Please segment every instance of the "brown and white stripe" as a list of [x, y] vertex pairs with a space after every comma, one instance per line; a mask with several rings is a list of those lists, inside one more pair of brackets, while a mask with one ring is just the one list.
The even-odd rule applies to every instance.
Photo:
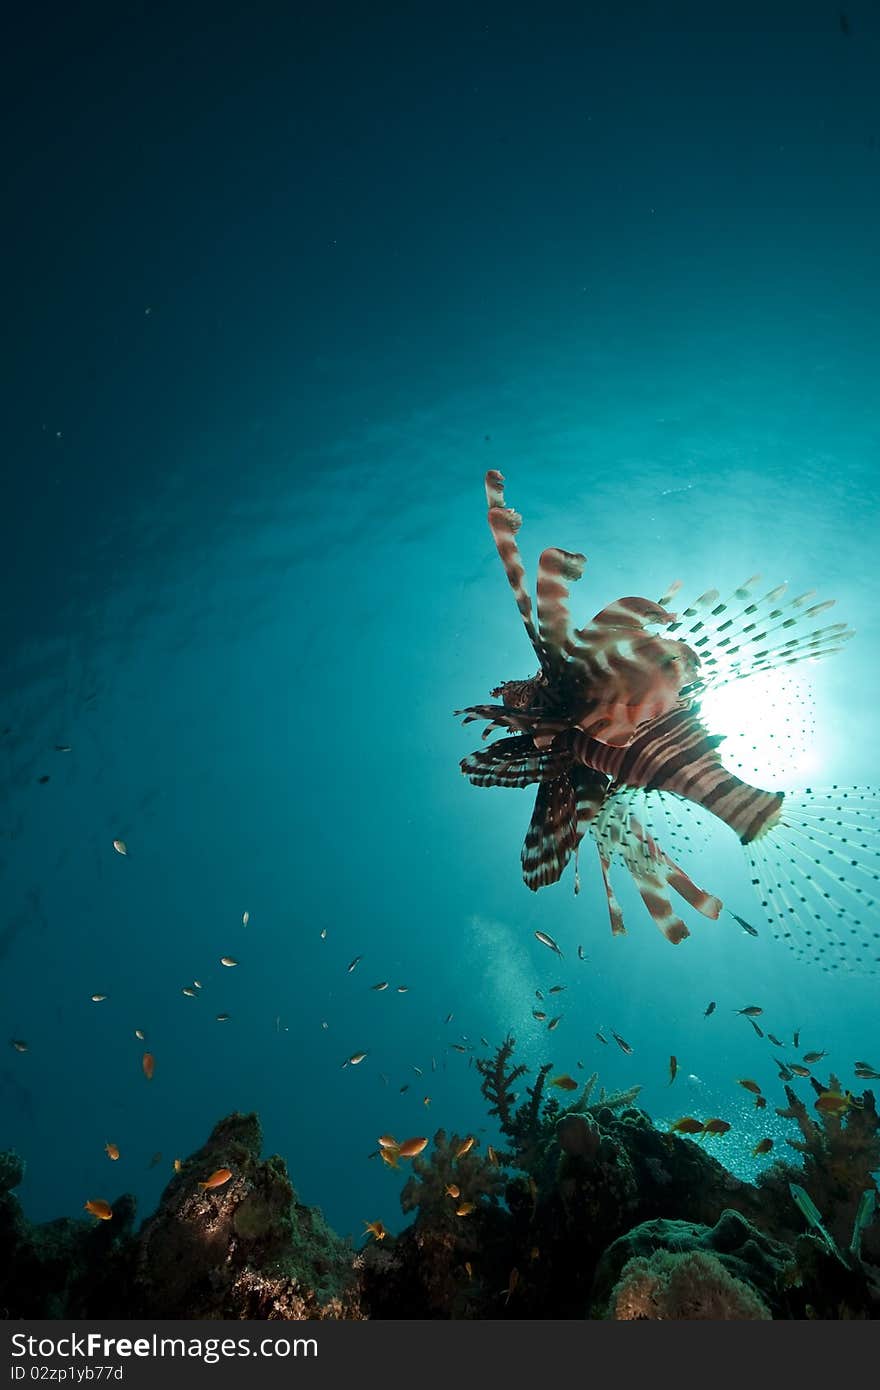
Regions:
[[717, 752], [721, 737], [710, 735], [692, 710], [677, 710], [648, 726], [625, 748], [610, 747], [580, 732], [572, 737], [573, 756], [585, 766], [606, 774], [618, 785], [673, 792], [705, 808], [733, 829], [744, 845], [768, 831], [779, 818], [784, 799], [783, 793], [765, 791], [746, 783], [724, 767]]

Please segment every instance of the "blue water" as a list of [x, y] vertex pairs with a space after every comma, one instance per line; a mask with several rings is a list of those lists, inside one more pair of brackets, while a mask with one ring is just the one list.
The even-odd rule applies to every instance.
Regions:
[[[533, 580], [538, 551], [553, 543], [589, 556], [573, 606], [579, 622], [622, 593], [658, 597], [676, 577], [689, 597], [755, 573], [833, 598], [858, 635], [843, 652], [808, 670], [815, 729], [808, 780], [880, 786], [876, 720], [880, 176], [879, 25], [867, 4], [851, 6], [845, 35], [833, 4], [738, 4], [470, 6], [239, 6], [134, 16], [110, 7], [22, 22], [4, 89], [9, 116], [3, 545], [0, 839], [0, 1027], [29, 1046], [0, 1060], [1, 1141], [26, 1156], [23, 1207], [34, 1220], [79, 1212], [86, 1198], [134, 1191], [146, 1216], [172, 1169], [230, 1109], [257, 1109], [300, 1194], [345, 1234], [378, 1217], [397, 1229], [400, 1178], [369, 1157], [379, 1133], [492, 1132], [465, 1045], [516, 1035], [523, 1061], [599, 1074], [608, 1089], [639, 1082], [652, 1115], [722, 1114], [734, 1123], [717, 1152], [746, 1175], [757, 1138], [791, 1132], [772, 1112], [783, 1100], [770, 1048], [734, 1010], [757, 1001], [770, 1032], [824, 1050], [847, 1086], [854, 1057], [880, 1064], [875, 980], [826, 974], [723, 917], [671, 947], [617, 874], [630, 934], [612, 939], [595, 855], [583, 853], [579, 898], [570, 877], [534, 896], [522, 885], [518, 856], [533, 794], [473, 789], [457, 764], [480, 740], [451, 713], [535, 666], [485, 522], [483, 471], [499, 467], [525, 520], [521, 546]], [[685, 866], [734, 910], [762, 926], [733, 837]], [[532, 1017], [535, 990], [560, 982], [563, 1023], [551, 1036]], [[772, 1104], [757, 1117], [739, 1077], [757, 1078]], [[562, 963], [534, 939], [538, 929], [560, 942]], [[140, 1073], [144, 1045], [157, 1059], [152, 1083]], [[621, 1033], [633, 1055], [594, 1037]]]

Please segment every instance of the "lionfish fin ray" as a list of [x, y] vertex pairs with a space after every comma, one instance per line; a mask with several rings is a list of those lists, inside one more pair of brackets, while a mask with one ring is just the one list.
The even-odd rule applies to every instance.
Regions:
[[705, 691], [767, 670], [780, 669], [808, 660], [816, 660], [836, 652], [853, 634], [845, 622], [821, 625], [815, 621], [836, 602], [831, 599], [813, 603], [814, 589], [785, 600], [787, 585], [783, 582], [757, 598], [754, 590], [761, 576], [751, 576], [722, 601], [717, 590], [709, 591], [680, 611], [666, 631], [681, 640], [700, 658], [698, 685]]
[[667, 889], [671, 889], [692, 907], [711, 920], [716, 920], [722, 909], [721, 900], [699, 888], [675, 860], [661, 848], [653, 832], [643, 821], [650, 794], [639, 788], [619, 788], [606, 798], [601, 814], [591, 828], [599, 846], [601, 858], [609, 863], [616, 859], [627, 868], [655, 924], [671, 942], [678, 943], [690, 934], [688, 927], [673, 909]]
[[541, 751], [536, 749], [532, 739], [524, 734], [498, 740], [485, 749], [479, 749], [460, 761], [461, 770], [474, 786], [523, 787], [538, 782], [548, 781], [560, 774], [570, 760], [570, 755], [564, 751], [554, 754], [551, 750]]
[[568, 584], [581, 578], [586, 561], [585, 555], [551, 547], [543, 551], [539, 560], [537, 587], [537, 602], [540, 636], [546, 647], [553, 652], [559, 661], [564, 660], [564, 650], [570, 639], [570, 617], [568, 605], [569, 593]]
[[745, 847], [753, 881], [772, 932], [802, 958], [834, 973], [880, 974], [880, 791], [863, 787], [833, 787], [826, 790], [809, 789], [786, 793], [781, 815], [773, 827]]
[[498, 470], [489, 470], [485, 476], [485, 487], [488, 510], [488, 521], [495, 544], [527, 633], [543, 669], [547, 669], [550, 664], [549, 654], [535, 626], [532, 611], [532, 601], [525, 583], [525, 568], [516, 539], [517, 534], [522, 524], [522, 517], [506, 504], [504, 494], [504, 477]]

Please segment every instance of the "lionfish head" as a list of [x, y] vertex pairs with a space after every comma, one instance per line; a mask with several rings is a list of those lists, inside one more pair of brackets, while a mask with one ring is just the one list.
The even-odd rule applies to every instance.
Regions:
[[547, 683], [543, 675], [539, 673], [527, 680], [514, 680], [504, 682], [492, 689], [490, 693], [493, 698], [501, 699], [504, 704], [510, 708], [525, 709], [532, 707], [538, 702], [540, 694], [546, 689]]

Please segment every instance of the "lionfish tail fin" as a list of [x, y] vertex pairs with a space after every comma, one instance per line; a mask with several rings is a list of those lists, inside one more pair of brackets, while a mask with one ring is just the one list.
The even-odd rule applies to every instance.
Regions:
[[786, 793], [780, 815], [772, 827], [745, 846], [754, 884], [772, 931], [802, 959], [833, 973], [880, 974], [880, 791], [868, 788], [835, 786], [825, 790], [810, 789]]
[[709, 590], [680, 611], [666, 631], [683, 641], [700, 659], [700, 685], [707, 690], [764, 671], [782, 668], [835, 653], [854, 635], [845, 622], [817, 624], [816, 619], [835, 604], [833, 599], [813, 603], [814, 590], [786, 599], [787, 584], [783, 583], [756, 597], [756, 587], [761, 576], [752, 575], [723, 600], [717, 589]]

